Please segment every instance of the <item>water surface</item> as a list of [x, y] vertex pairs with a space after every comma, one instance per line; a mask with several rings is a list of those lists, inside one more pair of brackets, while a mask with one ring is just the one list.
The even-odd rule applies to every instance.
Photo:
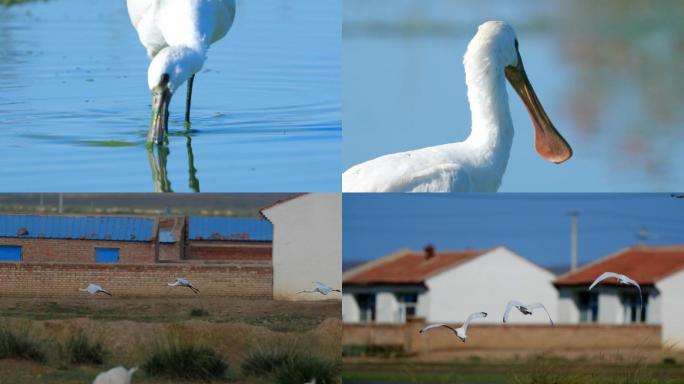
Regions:
[[150, 116], [151, 95], [147, 87], [148, 58], [129, 20], [124, 1], [50, 0], [0, 8], [0, 191], [141, 191], [166, 190], [181, 191], [339, 191], [340, 183], [341, 104], [340, 99], [340, 2], [311, 0], [238, 0], [237, 19], [226, 37], [211, 47], [206, 64], [195, 80], [190, 131], [183, 128], [185, 86], [179, 89], [170, 106], [170, 146], [152, 154], [144, 147]]

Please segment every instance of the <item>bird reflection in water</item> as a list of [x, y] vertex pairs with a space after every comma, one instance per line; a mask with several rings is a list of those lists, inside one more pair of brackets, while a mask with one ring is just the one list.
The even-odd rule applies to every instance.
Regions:
[[[168, 146], [158, 146], [148, 145], [147, 148], [149, 161], [153, 179], [153, 186], [154, 192], [173, 192], [170, 181], [168, 178], [167, 165], [170, 154], [170, 150]], [[194, 164], [194, 156], [192, 146], [192, 139], [190, 130], [186, 130], [179, 134], [186, 138], [186, 146], [188, 162], [188, 183], [189, 189], [193, 192], [200, 193], [200, 183], [197, 174], [197, 169]]]

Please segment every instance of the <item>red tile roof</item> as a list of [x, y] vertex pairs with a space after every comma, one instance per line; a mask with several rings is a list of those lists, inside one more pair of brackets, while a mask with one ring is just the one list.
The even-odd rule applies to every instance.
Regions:
[[448, 269], [475, 258], [490, 250], [474, 250], [456, 251], [434, 252], [434, 256], [427, 258], [427, 253], [411, 250], [403, 250], [376, 261], [367, 263], [348, 272], [343, 284], [410, 284], [422, 283], [428, 278], [444, 270]]
[[[558, 285], [575, 285], [590, 284], [600, 275], [604, 272], [613, 272], [627, 275], [640, 284], [652, 284], [672, 274], [684, 269], [684, 246], [669, 246], [667, 247], [637, 247], [627, 248], [615, 254], [596, 261], [558, 278], [554, 283]], [[616, 283], [611, 280], [606, 283]]]

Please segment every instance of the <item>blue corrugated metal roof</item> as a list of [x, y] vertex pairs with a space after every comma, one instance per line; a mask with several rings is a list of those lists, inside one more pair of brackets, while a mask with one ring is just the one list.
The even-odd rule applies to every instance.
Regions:
[[155, 220], [151, 218], [132, 217], [82, 216], [32, 215], [0, 215], [0, 237], [39, 238], [63, 238], [98, 240], [139, 241], [148, 241], [152, 238]]
[[272, 224], [268, 221], [263, 219], [249, 218], [213, 217], [202, 217], [194, 216], [189, 218], [189, 240], [227, 240], [250, 241], [272, 241], [273, 237], [273, 229]]

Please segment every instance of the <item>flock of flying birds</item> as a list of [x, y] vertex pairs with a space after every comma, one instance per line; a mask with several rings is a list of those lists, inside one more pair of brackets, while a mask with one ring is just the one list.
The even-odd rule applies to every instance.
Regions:
[[[333, 292], [341, 292], [341, 290], [332, 288], [318, 281], [313, 281], [313, 290], [304, 290], [297, 292], [297, 294], [304, 293], [319, 293], [323, 295], [327, 295]], [[168, 286], [175, 287], [177, 286], [182, 287], [186, 287], [192, 290], [194, 294], [199, 294], [200, 290], [193, 285], [190, 281], [185, 278], [176, 278], [175, 283], [167, 283]], [[99, 285], [91, 282], [86, 288], [79, 288], [79, 291], [86, 292], [92, 295], [100, 293], [112, 296], [110, 292], [106, 290]]]
[[[438, 323], [430, 324], [421, 329], [418, 333], [423, 333], [429, 330], [442, 327], [446, 328], [452, 331], [461, 341], [465, 343], [467, 338], [467, 330], [470, 323], [474, 320], [480, 318], [484, 318], [489, 315], [485, 312], [476, 312], [469, 315], [460, 328], [456, 328], [444, 323]], [[517, 309], [524, 315], [532, 315], [533, 311], [537, 309], [543, 309], [546, 313], [552, 326], [555, 325], [550, 315], [542, 303], [524, 304], [516, 300], [510, 300], [507, 305], [503, 317], [503, 322], [506, 323], [513, 308]], [[624, 285], [631, 285], [637, 288], [639, 292], [640, 304], [640, 308], [643, 308], [643, 301], [641, 287], [637, 282], [625, 275], [612, 272], [604, 272], [590, 285], [589, 290], [598, 284], [608, 279], [616, 279], [619, 284]]]

